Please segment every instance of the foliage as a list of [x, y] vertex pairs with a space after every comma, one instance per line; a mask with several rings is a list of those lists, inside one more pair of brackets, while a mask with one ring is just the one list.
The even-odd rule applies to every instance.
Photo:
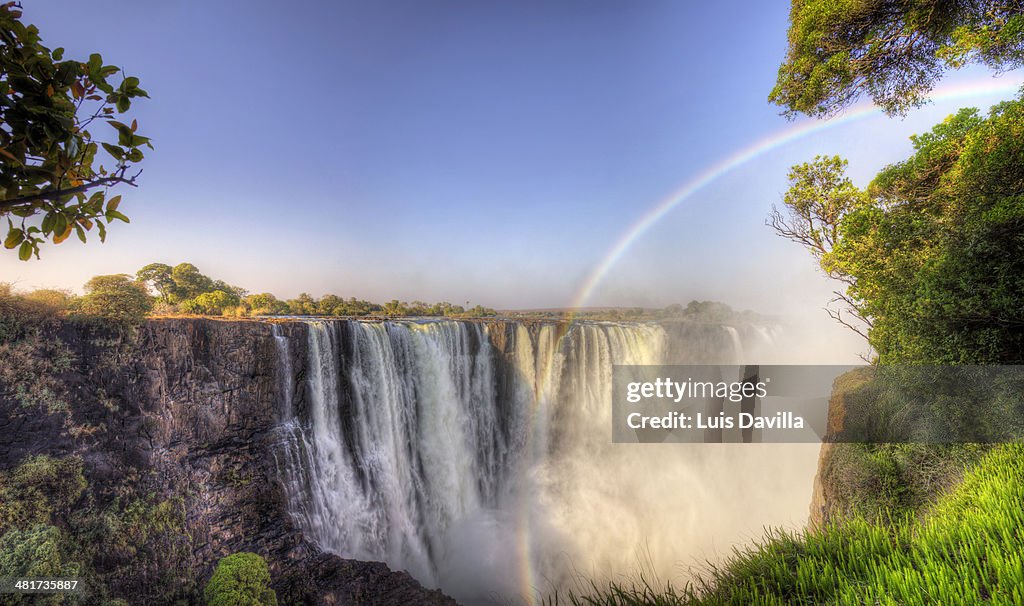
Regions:
[[195, 298], [204, 293], [209, 292], [215, 289], [213, 280], [200, 272], [195, 266], [189, 263], [181, 263], [172, 268], [170, 276], [174, 286], [171, 302]]
[[[74, 555], [60, 529], [48, 524], [37, 524], [23, 530], [13, 529], [6, 532], [0, 539], [0, 577], [74, 577], [80, 572], [80, 566], [74, 559]], [[66, 595], [58, 594], [4, 596], [10, 598], [4, 604], [65, 604]]]
[[893, 604], [1020, 604], [1024, 579], [1024, 539], [1018, 530], [1024, 525], [1024, 446], [1007, 444], [990, 452], [970, 471], [956, 491], [941, 501], [921, 524], [908, 517], [891, 526], [877, 525], [857, 519], [799, 537], [779, 532], [774, 539], [749, 552], [737, 556], [722, 569], [715, 571], [716, 586], [700, 603], [707, 604], [783, 604], [798, 599], [813, 603], [854, 604], [872, 603]]
[[866, 95], [889, 113], [902, 113], [920, 104], [946, 69], [977, 63], [999, 70], [1017, 68], [1024, 62], [1024, 3], [1012, 0], [793, 0], [788, 35], [788, 50], [769, 100], [785, 108], [787, 114], [803, 113], [814, 116], [830, 116]]
[[227, 308], [234, 307], [239, 304], [239, 298], [232, 293], [229, 293], [222, 290], [215, 290], [215, 291], [203, 293], [194, 299], [195, 307], [198, 313], [213, 315], [222, 315]]
[[654, 585], [647, 579], [642, 577], [634, 581], [611, 581], [604, 588], [593, 582], [583, 583], [577, 589], [560, 592], [541, 601], [543, 606], [687, 606], [694, 604], [695, 596], [689, 588], [677, 589], [670, 583], [666, 583], [664, 587]]
[[[916, 152], [906, 160], [883, 169], [864, 192], [855, 189], [844, 176], [845, 163], [834, 158], [821, 158], [793, 169], [786, 201], [790, 223], [780, 222], [778, 210], [770, 219], [779, 233], [807, 247], [828, 274], [847, 285], [837, 296], [863, 325], [847, 324], [865, 331], [881, 362], [942, 363], [1017, 363], [1024, 359], [1024, 269], [1024, 175], [1024, 102], [1020, 98], [994, 106], [985, 119], [975, 110], [962, 110], [925, 134], [911, 138]], [[812, 234], [822, 231], [828, 234], [820, 247]], [[821, 178], [806, 178], [809, 174], [825, 175]]]
[[238, 306], [246, 293], [243, 289], [229, 285], [223, 281], [213, 279], [203, 274], [191, 263], [182, 263], [173, 267], [160, 263], [153, 263], [142, 268], [136, 274], [137, 279], [157, 292], [159, 302], [173, 307], [162, 307], [166, 311], [177, 311], [193, 314], [220, 315]]
[[85, 294], [78, 302], [77, 309], [83, 314], [122, 322], [133, 323], [140, 323], [152, 306], [152, 301], [144, 285], [134, 280], [127, 273], [92, 277], [84, 286]]
[[[0, 473], [0, 576], [54, 577], [59, 576], [76, 576], [82, 569], [72, 541], [57, 525], [67, 518], [81, 497], [86, 486], [81, 460], [76, 458], [55, 459], [47, 456], [34, 456], [25, 460], [17, 467]], [[29, 596], [13, 603], [64, 604], [62, 595], [53, 595], [39, 601], [32, 601]]]
[[261, 293], [245, 296], [241, 302], [243, 307], [251, 315], [279, 315], [288, 314], [290, 311], [288, 304], [279, 300], [271, 293]]
[[255, 553], [239, 552], [228, 556], [220, 560], [204, 591], [207, 606], [276, 606], [277, 602], [275, 592], [269, 587], [270, 577], [267, 565], [262, 557]]
[[111, 487], [127, 495], [104, 504], [97, 503], [97, 493], [89, 487], [83, 473], [83, 462], [77, 457], [61, 458], [34, 456], [24, 460], [17, 467], [0, 473], [0, 565], [0, 576], [35, 566], [30, 572], [39, 576], [60, 576], [55, 573], [45, 573], [42, 567], [84, 577], [87, 590], [97, 601], [110, 594], [131, 596], [140, 603], [173, 603], [177, 599], [191, 599], [197, 589], [191, 571], [180, 564], [192, 558], [191, 541], [185, 529], [185, 511], [181, 499], [158, 499], [151, 495], [129, 496], [137, 491], [135, 486]]
[[66, 515], [81, 496], [86, 487], [81, 460], [76, 458], [55, 459], [48, 456], [35, 456], [27, 459], [14, 469], [0, 473], [0, 533], [15, 528], [27, 528], [34, 525], [50, 523], [55, 515]]
[[962, 480], [963, 470], [987, 451], [987, 447], [974, 444], [952, 444], [944, 445], [909, 443], [887, 443], [875, 444], [842, 443], [835, 444], [821, 467], [821, 482], [832, 487], [825, 519], [837, 523], [849, 519], [859, 518], [878, 523], [890, 523], [911, 515], [919, 515]]
[[60, 382], [56, 375], [70, 367], [75, 358], [62, 342], [49, 336], [58, 326], [57, 310], [47, 303], [14, 293], [9, 285], [0, 283], [0, 377], [0, 398], [11, 397], [25, 407], [42, 406], [52, 411], [65, 408]]
[[136, 279], [141, 282], [145, 283], [157, 291], [161, 301], [167, 303], [172, 302], [172, 297], [177, 298], [178, 294], [178, 286], [172, 276], [173, 268], [168, 265], [160, 263], [154, 263], [141, 268], [136, 274]]
[[59, 289], [38, 289], [24, 294], [23, 297], [25, 300], [38, 303], [55, 312], [63, 312], [71, 308], [76, 298], [74, 294], [67, 290]]
[[181, 498], [159, 500], [151, 495], [142, 495], [135, 498], [117, 499], [105, 507], [84, 508], [70, 521], [74, 536], [81, 546], [82, 557], [104, 582], [102, 589], [116, 595], [129, 595], [140, 603], [169, 603], [194, 595], [196, 584], [191, 570], [181, 563], [191, 561], [192, 553], [191, 540], [186, 530], [184, 505]]
[[[107, 225], [114, 220], [129, 221], [118, 209], [122, 196], [107, 197], [109, 188], [120, 184], [135, 185], [138, 172], [133, 167], [144, 158], [142, 146], [152, 147], [148, 138], [137, 133], [137, 121], [126, 124], [111, 118], [129, 111], [133, 99], [148, 96], [134, 76], [125, 76], [116, 84], [107, 80], [120, 72], [120, 68], [104, 64], [100, 54], [92, 54], [87, 61], [64, 59], [64, 49], [43, 46], [36, 26], [22, 24], [20, 4], [9, 2], [0, 6], [0, 167], [0, 215], [8, 218], [8, 230], [3, 243], [7, 249], [17, 249], [20, 260], [38, 257], [41, 244], [49, 240], [58, 245], [74, 233], [85, 243], [86, 233], [96, 226], [101, 240], [105, 240]], [[102, 163], [104, 156], [110, 163], [109, 168]]]
[[420, 301], [406, 302], [395, 299], [383, 305], [351, 297], [346, 299], [330, 293], [318, 299], [304, 292], [299, 297], [284, 302], [271, 293], [249, 294], [243, 289], [206, 275], [189, 262], [172, 266], [160, 262], [144, 266], [134, 276], [147, 292], [155, 290], [155, 310], [161, 314], [182, 313], [200, 315], [220, 315], [230, 317], [240, 317], [274, 315], [352, 316], [489, 317], [497, 314], [496, 310], [478, 305], [468, 309], [448, 302], [428, 303]]

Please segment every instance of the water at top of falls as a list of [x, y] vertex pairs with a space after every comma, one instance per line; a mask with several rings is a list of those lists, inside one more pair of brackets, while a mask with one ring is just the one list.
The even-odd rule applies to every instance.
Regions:
[[281, 401], [281, 418], [287, 421], [293, 418], [293, 405], [292, 364], [290, 347], [288, 337], [284, 335], [280, 324], [272, 324], [271, 328], [276, 350], [279, 369], [278, 376], [278, 385]]
[[[449, 320], [376, 322], [307, 320], [304, 413], [282, 444], [282, 473], [292, 513], [304, 533], [323, 548], [348, 558], [383, 561], [393, 568], [406, 570], [426, 586], [438, 586], [465, 604], [512, 603], [569, 581], [577, 571], [595, 575], [632, 570], [643, 550], [658, 564], [658, 573], [670, 575], [681, 558], [707, 546], [708, 528], [745, 527], [718, 509], [714, 524], [697, 515], [722, 499], [738, 498], [710, 476], [744, 479], [751, 474], [695, 451], [679, 457], [660, 446], [610, 443], [611, 373], [614, 364], [658, 364], [664, 362], [670, 335], [657, 323], [580, 323], [575, 325], [470, 322]], [[299, 346], [275, 331], [283, 361]], [[742, 347], [740, 332], [729, 328], [732, 347]]]

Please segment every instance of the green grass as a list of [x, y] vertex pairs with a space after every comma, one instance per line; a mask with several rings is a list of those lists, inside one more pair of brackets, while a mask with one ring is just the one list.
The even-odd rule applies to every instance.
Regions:
[[828, 604], [845, 606], [941, 604], [945, 606], [982, 604], [1001, 605], [1024, 604], [1024, 446], [1013, 444], [994, 448], [966, 473], [962, 482], [952, 493], [940, 499], [922, 520], [908, 514], [885, 525], [857, 518], [810, 533], [794, 534], [777, 531], [749, 551], [739, 552], [683, 590], [654, 588], [642, 581], [628, 585], [617, 583], [583, 592], [572, 592], [547, 599], [548, 606], [610, 606], [663, 605], [675, 606]]

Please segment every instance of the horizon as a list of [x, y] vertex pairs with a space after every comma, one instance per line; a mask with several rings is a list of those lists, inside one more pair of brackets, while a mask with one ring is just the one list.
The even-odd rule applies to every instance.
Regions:
[[[94, 51], [138, 78], [152, 96], [132, 112], [154, 144], [138, 189], [121, 188], [131, 225], [114, 225], [107, 241], [46, 246], [39, 261], [0, 257], [0, 278], [23, 289], [56, 288], [78, 292], [91, 275], [134, 272], [150, 262], [193, 263], [204, 273], [254, 292], [270, 292], [282, 299], [329, 294], [368, 300], [468, 301], [496, 309], [591, 307], [659, 307], [691, 300], [713, 300], [764, 313], [819, 308], [832, 287], [801, 249], [779, 239], [762, 222], [784, 193], [787, 167], [824, 153], [848, 157], [851, 177], [860, 186], [883, 166], [907, 156], [910, 134], [923, 132], [964, 104], [984, 108], [1013, 94], [983, 87], [996, 80], [980, 69], [951, 74], [941, 85], [978, 91], [918, 108], [901, 121], [871, 114], [810, 132], [718, 174], [636, 234], [634, 227], [684, 186], [752, 145], [816, 121], [788, 122], [766, 99], [784, 50], [788, 2], [771, 3], [737, 14], [726, 7], [603, 1], [572, 9], [540, 3], [484, 5], [448, 0], [428, 6], [409, 1], [373, 6], [314, 2], [291, 6], [283, 17], [275, 4], [261, 3], [242, 11], [224, 6], [140, 6], [108, 1], [92, 7], [66, 1], [25, 7], [25, 21], [39, 26], [44, 43], [78, 59]], [[205, 39], [202, 49], [180, 44], [187, 39]], [[712, 32], [707, 23], [729, 23], [727, 30]]]

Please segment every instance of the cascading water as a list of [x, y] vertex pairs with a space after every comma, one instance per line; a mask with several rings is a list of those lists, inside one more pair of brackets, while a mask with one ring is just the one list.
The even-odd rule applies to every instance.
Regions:
[[[323, 548], [347, 558], [382, 561], [409, 572], [427, 586], [438, 586], [466, 604], [526, 601], [571, 581], [574, 573], [603, 578], [637, 569], [638, 560], [657, 574], [671, 574], [679, 560], [712, 548], [701, 513], [714, 508], [712, 501], [744, 494], [738, 488], [715, 488], [709, 476], [734, 471], [738, 482], [759, 473], [750, 454], [726, 457], [711, 444], [711, 452], [660, 445], [611, 443], [611, 377], [613, 364], [665, 364], [671, 336], [658, 324], [580, 323], [571, 326], [441, 321], [415, 322], [306, 321], [305, 413], [283, 422], [282, 473], [294, 517], [307, 536]], [[740, 338], [735, 328], [713, 327], [722, 346], [713, 362], [733, 362]], [[276, 332], [283, 373], [292, 376], [287, 338]], [[754, 466], [736, 472], [722, 458]], [[736, 519], [714, 512], [719, 525], [736, 524]], [[769, 511], [762, 519], [774, 522], [781, 517]]]

